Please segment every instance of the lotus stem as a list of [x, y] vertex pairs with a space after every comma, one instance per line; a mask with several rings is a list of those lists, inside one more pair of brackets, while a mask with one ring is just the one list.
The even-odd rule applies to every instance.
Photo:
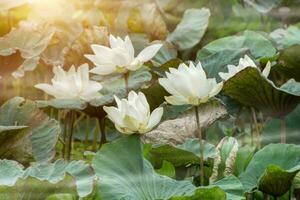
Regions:
[[72, 147], [73, 133], [75, 117], [75, 111], [71, 110], [67, 113], [66, 120], [68, 121], [66, 122], [65, 137], [65, 158], [68, 162], [71, 159]]
[[286, 143], [286, 125], [285, 118], [284, 117], [280, 119], [281, 123], [281, 127], [280, 138], [281, 143]]
[[253, 193], [248, 193], [248, 195], [246, 197], [247, 200], [253, 200], [253, 195], [254, 197]]
[[125, 72], [127, 73], [124, 73], [124, 77], [125, 85], [126, 97], [129, 93], [129, 83], [128, 85], [129, 79], [128, 81], [129, 77], [129, 72]]
[[261, 148], [261, 144], [260, 133], [257, 119], [255, 110], [252, 106], [251, 108], [251, 112], [255, 128], [255, 132], [254, 130], [255, 135], [254, 140], [256, 140], [257, 148], [259, 149]]
[[263, 195], [264, 200], [269, 200], [269, 195], [265, 193]]
[[100, 133], [101, 139], [100, 138], [99, 150], [102, 146], [102, 145], [106, 143], [107, 142], [105, 130], [105, 125], [106, 117], [102, 117], [101, 119], [97, 120], [99, 125], [98, 124], [98, 128], [100, 125]]
[[98, 138], [98, 132], [100, 131], [99, 126], [98, 119], [96, 122], [96, 127], [93, 133], [93, 139], [92, 150], [95, 151], [97, 150], [97, 144], [98, 140], [97, 142]]
[[167, 21], [167, 18], [165, 13], [163, 9], [160, 5], [158, 1], [159, 0], [153, 0], [153, 2], [155, 5], [157, 9], [164, 21]]
[[204, 146], [202, 134], [200, 123], [199, 115], [198, 106], [195, 106], [195, 112], [196, 118], [197, 130], [199, 139], [200, 149], [200, 186], [203, 186], [204, 184]]
[[91, 129], [90, 128], [90, 118], [87, 114], [86, 119], [86, 124], [85, 137], [84, 144], [85, 150], [87, 150], [89, 139], [89, 134]]
[[[64, 159], [65, 147], [65, 140], [66, 142], [65, 135], [66, 135], [65, 132], [65, 130], [62, 134], [62, 142], [63, 140], [62, 145], [63, 145], [62, 147], [61, 156], [62, 154], [62, 159]], [[58, 113], [57, 118], [60, 125], [61, 125], [61, 121], [63, 117], [64, 113], [63, 111], [58, 110]], [[65, 127], [66, 129], [66, 124]]]
[[250, 119], [250, 125], [251, 139], [251, 146], [254, 146], [254, 137], [253, 132], [254, 134], [253, 127], [253, 120], [251, 116]]

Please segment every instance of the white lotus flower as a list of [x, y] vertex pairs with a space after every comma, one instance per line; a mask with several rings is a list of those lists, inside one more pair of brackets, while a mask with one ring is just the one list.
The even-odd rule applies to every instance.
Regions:
[[[227, 80], [229, 79], [239, 72], [248, 67], [251, 67], [259, 69], [252, 59], [249, 56], [245, 55], [244, 58], [240, 58], [239, 63], [237, 66], [233, 65], [227, 65], [228, 71], [227, 73], [221, 72], [220, 71], [219, 75], [223, 80]], [[269, 62], [268, 62], [265, 68], [262, 73], [263, 76], [268, 77], [268, 76], [270, 72], [271, 67], [271, 63]]]
[[84, 56], [93, 62], [96, 67], [91, 70], [91, 72], [96, 74], [103, 75], [108, 75], [114, 73], [125, 73], [128, 71], [133, 71], [137, 70], [142, 67], [144, 63], [152, 59], [162, 46], [162, 44], [157, 44], [151, 45], [147, 47], [143, 50], [135, 57], [135, 53], [134, 48], [130, 39], [127, 35], [123, 41], [120, 37], [115, 38], [112, 34], [109, 38], [111, 48], [105, 46], [92, 44], [91, 47], [95, 55], [86, 55]]
[[129, 134], [138, 133], [142, 134], [151, 131], [160, 121], [163, 114], [163, 107], [156, 108], [150, 115], [150, 110], [149, 105], [145, 96], [142, 92], [136, 93], [133, 91], [131, 91], [128, 96], [128, 100], [124, 99], [120, 100], [119, 98], [115, 96], [116, 104], [117, 102], [117, 107], [108, 107], [104, 106], [104, 109], [107, 114], [109, 119], [114, 122], [115, 126], [120, 133]]
[[99, 82], [89, 80], [89, 68], [87, 64], [82, 64], [84, 65], [79, 66], [77, 72], [76, 71], [73, 65], [68, 72], [64, 71], [61, 67], [54, 67], [53, 71], [55, 76], [52, 80], [52, 84], [39, 84], [35, 85], [35, 87], [42, 90], [58, 99], [79, 99], [84, 101], [89, 102], [98, 97], [101, 96], [99, 92], [102, 88], [102, 86]]
[[178, 69], [170, 68], [170, 73], [166, 73], [167, 78], [160, 78], [159, 82], [172, 96], [165, 97], [167, 102], [173, 105], [182, 105], [186, 104], [197, 105], [207, 102], [211, 98], [218, 94], [221, 90], [223, 86], [223, 83], [217, 83], [214, 78], [207, 78], [206, 74], [202, 67], [200, 61], [195, 68], [194, 64], [191, 61], [189, 67], [183, 63], [179, 65]]

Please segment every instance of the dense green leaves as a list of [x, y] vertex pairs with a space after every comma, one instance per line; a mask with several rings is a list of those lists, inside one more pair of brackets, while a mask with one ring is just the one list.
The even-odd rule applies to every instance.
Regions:
[[300, 147], [295, 145], [285, 144], [270, 144], [259, 151], [255, 154], [253, 158], [250, 162], [245, 172], [241, 174], [240, 178], [247, 192], [249, 192], [257, 188], [262, 191], [275, 196], [280, 196], [287, 192], [292, 183], [293, 178], [300, 169]]
[[207, 28], [209, 20], [210, 14], [210, 13], [209, 9], [203, 8], [201, 9], [187, 9], [185, 12], [181, 22], [177, 25], [176, 29], [168, 36], [167, 40], [173, 43], [177, 46], [178, 46], [179, 50], [183, 50], [188, 49], [194, 46], [200, 41], [204, 34]]
[[273, 82], [264, 77], [258, 69], [249, 67], [241, 71], [236, 74], [231, 78], [224, 83], [223, 91], [227, 95], [245, 105], [256, 108], [261, 111], [267, 115], [280, 118], [286, 115], [296, 107], [299, 102], [300, 93], [299, 91], [300, 85], [292, 79], [286, 83], [279, 88], [275, 86]]

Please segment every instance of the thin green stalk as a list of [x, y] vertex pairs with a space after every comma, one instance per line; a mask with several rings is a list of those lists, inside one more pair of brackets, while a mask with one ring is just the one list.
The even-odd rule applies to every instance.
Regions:
[[253, 132], [254, 134], [253, 125], [253, 119], [251, 115], [250, 120], [250, 125], [251, 139], [251, 146], [254, 146], [254, 135]]
[[280, 119], [281, 123], [281, 127], [280, 138], [281, 143], [286, 143], [286, 127], [285, 118], [284, 117]]
[[195, 113], [196, 117], [197, 129], [199, 139], [200, 149], [200, 185], [203, 186], [204, 186], [204, 159], [203, 161], [204, 157], [204, 146], [202, 134], [200, 123], [199, 115], [198, 106], [195, 106]]
[[97, 120], [99, 124], [100, 128], [101, 139], [100, 141], [99, 148], [100, 150], [101, 146], [107, 142], [105, 129], [105, 125], [106, 117], [104, 117], [99, 120]]
[[269, 195], [264, 193], [263, 196], [264, 196], [264, 200], [269, 200]]
[[255, 136], [254, 140], [258, 141], [257, 142], [257, 148], [259, 149], [261, 148], [261, 144], [260, 133], [257, 119], [255, 109], [253, 108], [251, 108], [251, 111], [254, 123], [255, 129]]
[[93, 151], [96, 151], [97, 149], [98, 135], [100, 129], [99, 128], [99, 124], [97, 119], [96, 126], [96, 127], [93, 133], [93, 142], [92, 147]]
[[128, 81], [129, 77], [129, 72], [125, 72], [127, 73], [124, 73], [124, 77], [125, 85], [126, 97], [129, 93], [129, 83], [128, 85], [129, 79]]
[[72, 111], [72, 110], [67, 113], [66, 119], [67, 123], [66, 121], [65, 140], [66, 147], [65, 150], [65, 158], [68, 162], [71, 158], [72, 149], [73, 133], [75, 117], [75, 111]]
[[89, 138], [89, 135], [91, 130], [90, 125], [90, 118], [87, 114], [86, 119], [86, 125], [85, 136], [84, 145], [86, 151], [88, 147]]

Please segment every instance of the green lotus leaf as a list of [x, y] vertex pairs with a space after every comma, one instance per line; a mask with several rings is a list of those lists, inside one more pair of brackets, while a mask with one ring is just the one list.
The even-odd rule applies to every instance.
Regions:
[[300, 45], [300, 30], [298, 27], [294, 26], [290, 26], [286, 29], [277, 29], [270, 33], [270, 37], [277, 43], [279, 49], [282, 49], [287, 48], [294, 45]]
[[37, 101], [38, 106], [41, 108], [52, 107], [58, 109], [63, 109], [78, 110], [82, 110], [86, 108], [87, 107], [87, 103], [85, 101], [77, 99], [50, 99], [52, 100], [42, 101]]
[[299, 83], [292, 79], [287, 82], [280, 87], [276, 87], [273, 82], [264, 77], [258, 69], [252, 67], [248, 67], [243, 70], [239, 72], [229, 79], [224, 83], [223, 92], [230, 97], [247, 106], [253, 107], [261, 111], [268, 116], [282, 118], [295, 108], [299, 102], [300, 96], [300, 83]]
[[178, 54], [176, 48], [171, 44], [167, 42], [165, 42], [162, 47], [152, 60], [152, 61], [155, 65], [156, 66], [160, 66], [164, 64], [173, 59], [176, 59]]
[[[287, 143], [300, 144], [299, 134], [300, 126], [300, 122], [299, 124], [300, 118], [300, 105], [298, 105], [295, 109], [284, 118], [285, 126]], [[262, 131], [261, 139], [263, 144], [275, 143], [279, 143], [280, 141], [281, 125], [282, 121], [279, 119], [269, 119], [263, 128]]]
[[296, 174], [300, 169], [300, 147], [296, 145], [288, 144], [270, 144], [265, 147], [256, 153], [250, 162], [245, 172], [240, 175], [240, 179], [243, 184], [246, 191], [250, 192], [255, 189], [259, 189], [260, 191], [264, 192], [273, 196], [280, 196], [286, 193], [290, 187], [293, 179]]
[[246, 3], [251, 6], [256, 10], [261, 13], [266, 13], [270, 12], [273, 8], [279, 5], [282, 1], [283, 0], [245, 0], [245, 4]]
[[235, 164], [234, 175], [238, 176], [239, 175], [246, 170], [247, 167], [253, 156], [255, 152], [255, 147], [249, 146], [242, 146], [244, 147], [240, 147], [237, 153]]
[[216, 155], [214, 159], [214, 165], [210, 179], [210, 182], [214, 182], [224, 177], [229, 176], [234, 172], [235, 161], [236, 159], [238, 148], [238, 142], [235, 138], [231, 137], [224, 137], [217, 146], [216, 149]]
[[244, 48], [240, 49], [227, 49], [220, 51], [217, 52], [202, 58], [203, 57], [197, 57], [198, 60], [200, 60], [203, 67], [206, 72], [208, 77], [216, 77], [217, 81], [221, 81], [221, 79], [218, 74], [219, 72], [223, 72], [227, 71], [227, 65], [232, 64], [237, 65], [239, 61], [239, 59], [245, 55], [248, 51], [248, 49]]
[[162, 166], [160, 169], [155, 170], [156, 172], [157, 173], [161, 175], [167, 176], [173, 178], [175, 177], [176, 173], [176, 171], [174, 170], [176, 170], [172, 163], [171, 163], [167, 161], [163, 161]]
[[226, 194], [223, 190], [216, 186], [211, 186], [207, 187], [201, 187], [196, 189], [193, 195], [187, 195], [179, 197], [173, 197], [169, 199], [172, 200], [226, 200]]
[[226, 194], [226, 199], [229, 200], [243, 200], [245, 199], [244, 194], [244, 188], [240, 180], [236, 177], [232, 175], [230, 175], [212, 184], [212, 186], [217, 186], [223, 190]]
[[[167, 145], [157, 145], [153, 147], [152, 148], [149, 153], [149, 159], [155, 166], [159, 166], [164, 162], [162, 161], [167, 161], [171, 163], [176, 167], [183, 166], [185, 166], [189, 164], [198, 164], [200, 161], [200, 146], [199, 141], [198, 139], [194, 139], [188, 138], [186, 142], [180, 145], [175, 146]], [[215, 146], [209, 143], [205, 142], [204, 149], [204, 159], [206, 160], [209, 158], [214, 158], [216, 155], [216, 151]]]
[[55, 195], [51, 195], [46, 198], [46, 200], [76, 200], [76, 196], [75, 196], [71, 194], [53, 194]]
[[197, 44], [202, 38], [206, 31], [208, 24], [210, 15], [210, 11], [206, 8], [201, 8], [203, 9], [187, 9], [184, 13], [183, 17], [181, 21], [177, 26], [175, 30], [168, 36], [167, 41], [171, 42], [177, 46], [179, 50], [183, 50], [191, 48]]
[[[105, 79], [100, 83], [103, 85], [103, 89], [99, 92], [102, 94], [102, 97], [93, 101], [90, 102], [90, 105], [97, 107], [113, 103], [114, 101], [114, 95], [118, 96], [119, 98], [123, 98], [127, 97], [125, 86], [125, 81], [123, 76], [119, 76], [117, 77], [113, 77]], [[152, 78], [151, 74], [147, 68], [143, 68], [137, 71], [131, 72], [130, 73], [128, 79], [128, 85], [129, 91], [132, 90], [138, 90], [144, 87], [148, 86], [148, 85]]]
[[300, 44], [298, 45], [294, 45], [283, 50], [282, 51], [279, 57], [279, 59], [278, 61], [280, 65], [276, 65], [275, 69], [281, 74], [285, 77], [289, 79], [293, 78], [294, 79], [297, 81], [300, 81], [300, 52]]
[[205, 187], [198, 187], [192, 195], [187, 195], [180, 197], [174, 197], [170, 199], [173, 200], [188, 200], [192, 199], [199, 200], [220, 200], [224, 199], [229, 200], [243, 200], [245, 199], [244, 194], [244, 189], [242, 184], [237, 177], [233, 176], [229, 176], [216, 182], [209, 186]]
[[36, 68], [39, 63], [40, 58], [43, 52], [47, 47], [50, 44], [51, 40], [55, 33], [55, 28], [50, 26], [45, 23], [37, 23], [33, 21], [27, 21], [23, 20], [25, 21], [20, 22], [18, 27], [13, 29], [7, 34], [0, 38], [0, 56], [6, 57], [17, 53], [19, 50], [21, 58], [25, 60], [18, 66], [14, 66], [13, 56], [9, 59], [8, 66], [5, 61], [1, 67], [4, 67], [14, 71], [12, 74], [15, 78], [23, 77], [26, 71], [32, 71]]
[[16, 97], [3, 104], [0, 110], [0, 141], [1, 145], [0, 152], [0, 157], [7, 159], [14, 159], [22, 163], [26, 163], [32, 160], [32, 156], [39, 163], [51, 161], [55, 154], [55, 147], [60, 131], [60, 127], [57, 121], [49, 118], [46, 114], [39, 110], [35, 102], [18, 97]]
[[[83, 161], [73, 161], [69, 163], [62, 160], [58, 160], [54, 163], [46, 164], [38, 164], [31, 166], [26, 169], [20, 164], [15, 161], [7, 160], [0, 160], [0, 192], [3, 187], [5, 192], [0, 194], [0, 198], [2, 199], [1, 195], [5, 195], [9, 197], [11, 195], [15, 195], [19, 196], [16, 199], [23, 199], [24, 196], [27, 196], [30, 200], [30, 195], [40, 196], [39, 200], [44, 198], [41, 197], [46, 197], [57, 192], [62, 192], [66, 191], [71, 192], [73, 191], [72, 187], [76, 186], [77, 193], [80, 197], [84, 197], [92, 193], [93, 188], [94, 176], [93, 172], [88, 164]], [[65, 175], [69, 175], [73, 178], [71, 180]], [[10, 190], [17, 194], [9, 194]], [[31, 189], [27, 189], [29, 184]], [[73, 183], [75, 180], [75, 184]]]
[[[266, 37], [259, 33], [252, 31], [246, 30], [243, 35], [239, 36], [230, 36], [215, 40], [202, 48], [202, 49], [197, 52], [197, 59], [201, 60], [208, 56], [213, 55], [213, 54], [227, 50], [237, 51], [248, 50], [251, 55], [255, 58], [258, 59], [266, 57], [268, 58], [274, 56], [276, 52], [276, 50], [272, 44]], [[227, 64], [231, 64], [233, 63], [229, 63]]]
[[14, 134], [14, 132], [19, 132], [20, 130], [28, 128], [28, 126], [0, 126], [0, 134], [4, 134], [5, 133], [10, 134]]
[[138, 135], [133, 135], [131, 136], [123, 137], [103, 146], [97, 153], [93, 160], [92, 165], [99, 180], [99, 192], [103, 200], [113, 200], [126, 199], [134, 200], [147, 199], [151, 200], [164, 199], [168, 199], [174, 196], [181, 196], [187, 194], [193, 194], [195, 187], [188, 181], [177, 181], [165, 176], [157, 175], [149, 162], [143, 158], [142, 146]]
[[23, 169], [24, 167], [22, 165], [15, 161], [5, 160], [0, 160], [0, 183], [1, 183], [0, 185], [13, 186], [17, 181], [17, 180], [23, 176]]

